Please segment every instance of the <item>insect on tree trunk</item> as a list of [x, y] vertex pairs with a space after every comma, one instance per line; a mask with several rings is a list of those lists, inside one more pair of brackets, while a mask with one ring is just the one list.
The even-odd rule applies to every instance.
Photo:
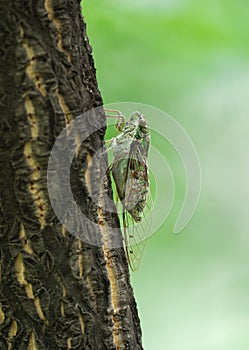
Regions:
[[[65, 127], [70, 135], [70, 128], [76, 117], [93, 108], [99, 107], [98, 112], [81, 117], [82, 128], [97, 124], [98, 117], [104, 119], [101, 96], [97, 86], [94, 65], [79, 2], [75, 0], [8, 0], [0, 0], [0, 216], [0, 349], [50, 349], [133, 349], [141, 350], [141, 331], [123, 247], [112, 247], [106, 243], [111, 239], [121, 240], [120, 230], [115, 230], [116, 237], [108, 235], [111, 227], [117, 224], [117, 214], [105, 212], [104, 200], [105, 194], [111, 195], [109, 176], [105, 177], [104, 183], [99, 180], [99, 170], [106, 159], [94, 158], [94, 153], [104, 145], [104, 127], [94, 132], [81, 144], [76, 140], [77, 150], [71, 166], [71, 185], [75, 200], [81, 210], [90, 219], [90, 223], [83, 227], [75, 225], [75, 232], [69, 232], [56, 216], [50, 202], [47, 183], [47, 172], [50, 153], [57, 138]], [[81, 239], [82, 233], [90, 237], [100, 234], [99, 244], [93, 245]], [[68, 205], [66, 196], [63, 201]]]

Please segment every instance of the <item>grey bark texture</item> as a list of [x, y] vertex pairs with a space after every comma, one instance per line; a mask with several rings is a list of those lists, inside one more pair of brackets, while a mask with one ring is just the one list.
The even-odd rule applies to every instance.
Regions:
[[[75, 200], [82, 211], [92, 222], [84, 227], [76, 225], [73, 235], [56, 217], [49, 199], [47, 184], [47, 174], [48, 160], [53, 146], [59, 134], [66, 127], [69, 133], [72, 121], [83, 113], [97, 107], [99, 112], [90, 114], [82, 119], [83, 128], [90, 124], [97, 124], [97, 118], [104, 118], [101, 96], [97, 86], [94, 64], [79, 1], [73, 0], [0, 0], [0, 7], [0, 350], [18, 349], [22, 350], [89, 349], [98, 350], [126, 349], [141, 350], [141, 330], [123, 247], [113, 248], [106, 242], [111, 239], [122, 241], [120, 230], [115, 230], [115, 236], [104, 236], [118, 225], [118, 216], [105, 210], [105, 195], [112, 196], [108, 172], [102, 185], [99, 169], [106, 165], [106, 158], [93, 158], [97, 150], [104, 146], [104, 126], [92, 134], [80, 145], [75, 141], [77, 151], [72, 163], [70, 181]], [[81, 239], [83, 232], [85, 237], [99, 237], [98, 244], [92, 245]]]

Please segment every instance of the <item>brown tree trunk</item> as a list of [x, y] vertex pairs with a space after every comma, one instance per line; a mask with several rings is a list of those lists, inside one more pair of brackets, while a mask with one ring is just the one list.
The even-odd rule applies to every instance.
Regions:
[[[102, 174], [107, 161], [105, 156], [93, 157], [103, 145], [105, 125], [97, 126], [100, 120], [104, 121], [101, 96], [97, 86], [94, 65], [79, 2], [75, 0], [0, 0], [0, 220], [0, 349], [39, 349], [100, 349], [142, 349], [140, 328], [135, 301], [129, 279], [129, 273], [123, 249], [120, 229], [114, 229], [118, 224], [117, 214], [107, 212], [106, 195], [111, 196], [110, 179]], [[75, 153], [70, 171], [71, 175], [70, 182], [75, 201], [88, 221], [75, 220], [68, 230], [67, 222], [73, 217], [64, 211], [64, 220], [58, 219], [51, 204], [53, 200], [47, 184], [49, 157], [56, 140], [66, 126], [68, 138], [74, 139]], [[64, 203], [66, 208], [70, 208], [71, 203], [61, 188], [56, 188], [56, 177], [59, 173], [62, 183], [67, 176], [66, 171], [68, 158], [67, 147], [61, 142], [61, 152], [66, 163], [58, 165], [55, 158], [51, 168], [51, 189]], [[80, 144], [79, 129], [74, 134], [72, 125], [76, 117], [97, 107], [92, 113], [83, 114], [80, 121], [83, 131], [91, 125], [94, 131]]]

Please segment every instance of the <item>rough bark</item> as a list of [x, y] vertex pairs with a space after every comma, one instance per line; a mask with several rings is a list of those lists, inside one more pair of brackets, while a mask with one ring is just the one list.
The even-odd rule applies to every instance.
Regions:
[[[92, 160], [96, 151], [102, 147], [105, 128], [96, 131], [77, 147], [71, 170], [71, 185], [78, 205], [92, 222], [99, 225], [99, 231], [94, 224], [76, 228], [72, 235], [57, 218], [50, 204], [47, 185], [47, 170], [49, 155], [56, 139], [66, 126], [70, 133], [70, 126], [75, 117], [95, 107], [102, 106], [102, 99], [97, 85], [93, 61], [79, 2], [75, 0], [0, 0], [0, 218], [0, 349], [100, 349], [142, 349], [140, 325], [123, 248], [111, 248], [106, 241], [121, 238], [110, 235], [111, 227], [117, 225], [117, 215], [105, 212], [104, 193], [111, 195], [110, 182], [107, 175], [104, 185], [100, 187], [99, 170], [107, 159]], [[82, 240], [80, 229], [90, 236], [99, 235], [99, 245], [91, 245]], [[83, 124], [96, 123], [97, 118], [105, 118], [101, 107], [98, 115], [93, 113], [83, 119]], [[97, 195], [99, 200], [97, 204], [92, 197]]]

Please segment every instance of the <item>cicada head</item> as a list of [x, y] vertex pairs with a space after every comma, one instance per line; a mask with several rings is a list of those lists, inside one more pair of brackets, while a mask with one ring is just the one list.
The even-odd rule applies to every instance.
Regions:
[[134, 112], [131, 117], [131, 121], [132, 120], [137, 122], [137, 133], [136, 137], [137, 139], [141, 139], [149, 135], [149, 128], [147, 124], [146, 120], [144, 116], [141, 112]]

